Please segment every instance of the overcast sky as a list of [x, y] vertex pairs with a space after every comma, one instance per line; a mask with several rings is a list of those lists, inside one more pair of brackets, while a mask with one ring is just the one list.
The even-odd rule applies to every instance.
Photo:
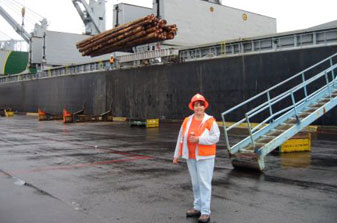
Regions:
[[[337, 20], [337, 0], [306, 1], [302, 0], [239, 0], [222, 0], [223, 4], [229, 6], [269, 16], [277, 19], [277, 31], [280, 32], [306, 28], [334, 20]], [[36, 22], [44, 17], [49, 21], [49, 30], [77, 33], [84, 33], [84, 26], [76, 10], [73, 6], [71, 0], [0, 0], [0, 5], [4, 8], [21, 24], [21, 9], [19, 3], [26, 7], [25, 27], [27, 31], [31, 32]], [[151, 7], [153, 0], [106, 0], [106, 12], [107, 28], [112, 28], [112, 5], [121, 2]], [[12, 38], [17, 39], [21, 39], [21, 37], [15, 33], [9, 24], [0, 16], [0, 40], [4, 40]]]

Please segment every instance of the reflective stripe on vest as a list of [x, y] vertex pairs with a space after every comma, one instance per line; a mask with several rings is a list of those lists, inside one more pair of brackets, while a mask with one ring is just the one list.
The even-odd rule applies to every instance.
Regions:
[[[198, 143], [198, 156], [211, 156], [216, 154], [216, 144], [208, 145], [203, 145]], [[201, 136], [207, 127], [208, 131], [210, 131], [212, 127], [214, 120], [215, 122], [214, 118], [210, 118], [202, 124], [196, 132], [195, 135], [197, 136]], [[182, 135], [180, 143], [179, 156], [182, 156], [183, 144], [185, 135], [187, 128], [187, 124], [189, 120], [189, 117], [186, 117], [184, 121], [182, 127], [183, 127], [182, 131]]]

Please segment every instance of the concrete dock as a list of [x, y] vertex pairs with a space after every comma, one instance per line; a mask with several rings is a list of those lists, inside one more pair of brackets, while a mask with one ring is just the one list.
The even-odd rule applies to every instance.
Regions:
[[[160, 128], [130, 128], [127, 123], [80, 123], [64, 125], [60, 121], [38, 122], [36, 117], [16, 116], [11, 118], [0, 117], [0, 223], [78, 223], [109, 223], [113, 222], [128, 223], [148, 222], [155, 223], [182, 222], [193, 223], [198, 219], [187, 219], [184, 212], [192, 206], [192, 194], [189, 176], [185, 162], [181, 161], [179, 165], [172, 164], [173, 153], [179, 128], [178, 124], [161, 124]], [[266, 157], [266, 169], [263, 174], [233, 170], [224, 147], [223, 134], [219, 143], [213, 182], [212, 207], [211, 223], [238, 222], [265, 223], [328, 222], [335, 223], [337, 218], [337, 135], [326, 134], [313, 137], [311, 152], [305, 152], [282, 154], [273, 154]]]

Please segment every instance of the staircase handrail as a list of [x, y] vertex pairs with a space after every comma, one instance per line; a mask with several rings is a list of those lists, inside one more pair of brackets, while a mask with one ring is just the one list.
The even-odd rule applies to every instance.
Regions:
[[[289, 106], [275, 113], [274, 113], [266, 119], [257, 125], [253, 128], [250, 130], [253, 132], [258, 129], [264, 124], [271, 120], [275, 117], [287, 111], [288, 110], [292, 109], [295, 107], [297, 107], [303, 103], [307, 100], [308, 100], [308, 97], [312, 97], [322, 90], [323, 89], [329, 84], [328, 82], [328, 84], [317, 90], [309, 95]], [[301, 89], [302, 88], [298, 88], [293, 91], [289, 92], [290, 93], [283, 96], [285, 97], [280, 98], [269, 105], [271, 106], [284, 99], [292, 95], [297, 91]], [[325, 75], [325, 73], [329, 72], [332, 70], [337, 68], [337, 64], [332, 67], [327, 69], [331, 70], [326, 72], [321, 72], [322, 74], [318, 77], [315, 76], [310, 82], [311, 83]], [[249, 115], [246, 113], [249, 119], [250, 118], [259, 113], [258, 112], [257, 110], [254, 114]], [[259, 110], [260, 112], [269, 108], [269, 106]], [[306, 85], [302, 86], [305, 87]]]
[[[251, 110], [246, 113], [245, 114], [245, 118], [244, 118], [228, 127], [227, 126], [227, 131], [228, 131], [233, 128], [236, 127], [241, 124], [247, 119], [246, 116], [247, 116], [250, 118], [254, 116], [267, 108], [271, 107], [273, 105], [288, 96], [290, 92], [295, 92], [305, 86], [311, 83], [317, 79], [321, 77], [322, 76], [317, 77], [317, 75], [303, 82], [299, 85], [292, 88], [267, 101], [263, 103]], [[274, 114], [275, 116], [287, 110], [288, 109], [284, 109]], [[325, 73], [323, 72], [319, 73], [323, 75]], [[258, 125], [259, 128], [262, 125]], [[268, 105], [268, 107], [266, 107], [264, 106]], [[255, 112], [252, 114], [250, 113]], [[293, 106], [288, 106], [291, 107]]]
[[[249, 139], [250, 138], [254, 146], [254, 140], [258, 137], [255, 135], [259, 135], [260, 131], [263, 131], [266, 127], [267, 129], [268, 125], [266, 125], [261, 128], [260, 128], [262, 124], [261, 125], [259, 124], [250, 130], [252, 134], [248, 136], [244, 139], [241, 142]], [[308, 96], [308, 100], [310, 100], [320, 94], [326, 87], [327, 86], [324, 86], [312, 93]], [[276, 116], [286, 111], [287, 110], [291, 111], [291, 109], [294, 109], [294, 106], [292, 105], [274, 114]], [[306, 102], [304, 98], [297, 103], [296, 107], [302, 106], [301, 105], [301, 104]], [[279, 120], [283, 119], [286, 114], [288, 113], [286, 113], [274, 120], [276, 122]], [[329, 85], [334, 84], [337, 82], [337, 78], [336, 78], [330, 82]], [[234, 145], [230, 148], [232, 149], [236, 148], [240, 143], [240, 142], [239, 142]], [[256, 130], [258, 130], [257, 132], [253, 132]]]
[[[300, 90], [305, 87], [309, 84], [326, 75], [326, 73], [327, 73], [337, 68], [337, 64], [323, 71], [311, 78], [289, 90], [271, 99], [269, 100], [271, 101], [267, 101], [255, 108], [247, 112], [246, 115], [250, 118], [256, 115], [267, 108], [275, 104], [281, 100], [287, 97], [290, 93], [294, 93]], [[309, 96], [307, 95], [306, 94], [304, 99], [305, 99]], [[264, 107], [267, 105], [268, 105], [268, 107]]]
[[[292, 108], [296, 109], [296, 104], [301, 103], [308, 98], [306, 86], [311, 83], [315, 81], [325, 75], [327, 79], [327, 72], [332, 72], [332, 78], [334, 81], [335, 77], [334, 70], [337, 66], [337, 64], [333, 65], [333, 58], [337, 56], [337, 52], [327, 58], [309, 67], [293, 76], [254, 96], [226, 111], [221, 114], [223, 123], [226, 143], [227, 149], [231, 149], [228, 138], [228, 131], [246, 121], [249, 134], [253, 141], [252, 133], [274, 117]], [[226, 115], [256, 99], [266, 94], [268, 100], [256, 107], [252, 109], [246, 113], [244, 118], [227, 127], [226, 124], [225, 115]], [[286, 91], [271, 99], [270, 96], [270, 92], [275, 89], [289, 82], [299, 76], [302, 76], [302, 83]], [[274, 114], [272, 113], [271, 106], [291, 95], [293, 103], [292, 105]], [[268, 107], [270, 110], [270, 116], [252, 129], [249, 119], [254, 116], [267, 109]], [[314, 76], [307, 80], [306, 81], [305, 76], [306, 72], [328, 61], [330, 61], [330, 66]], [[295, 104], [293, 94], [304, 87], [305, 98]], [[329, 86], [329, 83], [326, 84]]]
[[291, 77], [268, 89], [262, 92], [261, 92], [253, 97], [252, 97], [230, 109], [227, 110], [220, 115], [225, 115], [248, 103], [261, 96], [265, 94], [269, 91], [273, 90], [282, 85], [305, 73], [306, 72], [329, 60], [331, 61], [333, 57], [335, 57], [337, 56], [337, 52], [329, 57], [313, 65], [298, 73]]

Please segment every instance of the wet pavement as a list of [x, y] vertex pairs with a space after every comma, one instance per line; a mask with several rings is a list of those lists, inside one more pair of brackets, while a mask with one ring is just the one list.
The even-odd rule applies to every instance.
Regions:
[[[192, 192], [186, 164], [182, 161], [179, 165], [172, 165], [172, 158], [179, 127], [177, 124], [161, 124], [160, 129], [130, 128], [126, 123], [82, 123], [63, 125], [60, 121], [38, 122], [36, 117], [16, 116], [12, 118], [0, 118], [0, 223], [23, 222], [27, 223], [62, 222], [106, 223], [117, 222], [125, 223], [148, 222], [162, 223], [171, 222], [181, 222], [194, 223], [197, 219], [185, 219], [185, 211], [192, 206]], [[275, 223], [294, 222], [337, 222], [337, 135], [320, 135], [312, 140], [312, 152], [304, 152], [284, 154], [273, 154], [266, 157], [266, 169], [264, 174], [234, 171], [224, 148], [223, 135], [219, 144], [213, 183], [212, 208], [212, 223], [239, 222], [271, 222]], [[240, 136], [230, 136], [235, 139]]]

